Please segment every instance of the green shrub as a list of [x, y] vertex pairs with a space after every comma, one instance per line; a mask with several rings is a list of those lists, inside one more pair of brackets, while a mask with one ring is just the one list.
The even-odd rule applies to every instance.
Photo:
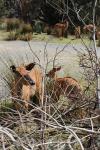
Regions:
[[6, 20], [7, 27], [7, 31], [17, 30], [20, 26], [21, 22], [19, 19], [15, 18], [10, 18]]
[[36, 21], [35, 24], [34, 30], [36, 33], [40, 33], [43, 32], [43, 27], [44, 29], [43, 25], [44, 26], [42, 22], [40, 21]]
[[26, 23], [22, 24], [20, 33], [23, 34], [32, 33], [32, 28], [30, 24], [24, 24]]

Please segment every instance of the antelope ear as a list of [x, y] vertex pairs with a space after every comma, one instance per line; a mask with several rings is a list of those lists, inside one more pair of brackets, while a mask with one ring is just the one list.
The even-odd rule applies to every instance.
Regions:
[[26, 70], [30, 71], [32, 69], [34, 69], [32, 68], [36, 65], [35, 61], [34, 63], [31, 63], [26, 66], [25, 65]]
[[15, 73], [16, 72], [16, 68], [13, 64], [11, 67], [10, 65], [10, 69], [13, 70], [11, 71]]
[[55, 72], [61, 70], [61, 66], [57, 67], [55, 68], [54, 66], [53, 71]]

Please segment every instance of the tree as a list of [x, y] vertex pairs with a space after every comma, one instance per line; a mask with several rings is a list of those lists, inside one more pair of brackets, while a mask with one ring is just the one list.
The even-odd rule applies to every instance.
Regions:
[[[67, 20], [71, 20], [76, 25], [82, 25], [83, 23], [82, 21], [84, 18], [86, 23], [90, 22], [91, 19], [92, 21], [92, 10], [94, 2], [94, 0], [93, 1], [89, 0], [61, 0], [57, 1], [59, 0], [46, 0], [46, 1], [44, 0], [44, 5], [42, 7], [42, 19], [44, 19], [44, 21], [49, 23], [50, 24], [54, 24], [61, 21], [65, 18], [70, 18]], [[79, 13], [79, 17], [78, 15]]]
[[6, 12], [6, 9], [4, 4], [4, 0], [0, 0], [0, 17], [4, 16]]
[[20, 18], [24, 20], [26, 22], [30, 22], [39, 16], [41, 4], [42, 2], [42, 0], [17, 0], [18, 7], [20, 14]]
[[6, 12], [4, 15], [7, 17], [18, 17], [18, 9], [17, 6], [18, 8], [17, 1], [15, 0], [8, 0], [10, 1], [6, 0], [3, 0]]

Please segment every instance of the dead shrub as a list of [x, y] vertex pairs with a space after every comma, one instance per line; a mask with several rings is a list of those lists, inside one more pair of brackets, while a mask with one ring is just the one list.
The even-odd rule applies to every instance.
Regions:
[[16, 40], [17, 39], [17, 35], [15, 31], [11, 31], [8, 36], [7, 40], [11, 41], [12, 40]]
[[22, 34], [21, 34], [18, 32], [10, 32], [10, 34], [8, 36], [7, 40], [19, 40], [28, 41], [32, 40], [32, 33]]
[[17, 40], [29, 41], [32, 40], [32, 33], [27, 33], [25, 34], [20, 34], [17, 36]]

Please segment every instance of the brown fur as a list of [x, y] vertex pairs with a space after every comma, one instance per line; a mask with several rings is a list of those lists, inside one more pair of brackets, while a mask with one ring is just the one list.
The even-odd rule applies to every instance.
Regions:
[[96, 35], [97, 40], [100, 40], [100, 31], [98, 31], [97, 30]]
[[67, 32], [69, 24], [68, 21], [65, 20], [63, 23], [56, 23], [54, 27], [55, 32], [57, 37], [64, 37], [65, 32]]
[[[17, 69], [13, 71], [15, 71], [15, 81], [13, 82], [12, 89], [12, 96], [22, 100], [23, 102], [23, 107], [28, 110], [29, 104], [31, 97], [33, 97], [33, 96], [38, 94], [38, 97], [41, 102], [42, 90], [42, 73], [39, 67], [35, 66], [34, 68], [27, 70], [30, 66], [31, 67], [30, 63], [28, 66], [24, 66], [24, 65], [14, 68]], [[35, 82], [35, 85], [30, 85], [30, 84], [26, 79], [25, 81], [24, 76], [27, 76]], [[16, 109], [19, 109], [20, 105], [20, 102], [18, 105], [18, 101], [14, 100], [16, 101], [14, 101]]]
[[75, 28], [75, 36], [76, 38], [80, 38], [81, 31], [80, 26], [79, 26]]
[[58, 78], [56, 74], [56, 71], [58, 71], [62, 68], [61, 67], [55, 68], [54, 68], [50, 71], [49, 72], [47, 75], [47, 77], [48, 77], [52, 78], [54, 82], [53, 87], [53, 92], [54, 90], [52, 98], [56, 101], [59, 100], [60, 96], [61, 95], [65, 95], [69, 98], [73, 100], [79, 98], [79, 97], [81, 94], [81, 88], [78, 82], [78, 81], [71, 77]]
[[98, 27], [97, 27], [92, 24], [88, 24], [90, 25], [85, 25], [83, 29], [86, 34], [92, 31], [93, 31], [94, 27], [96, 32], [95, 33], [97, 41], [99, 38], [100, 40], [100, 31], [98, 31]]
[[96, 26], [92, 25], [94, 24], [88, 24], [90, 25], [85, 25], [83, 29], [86, 34], [89, 32], [93, 31], [93, 27], [94, 29], [94, 26], [96, 31]]

